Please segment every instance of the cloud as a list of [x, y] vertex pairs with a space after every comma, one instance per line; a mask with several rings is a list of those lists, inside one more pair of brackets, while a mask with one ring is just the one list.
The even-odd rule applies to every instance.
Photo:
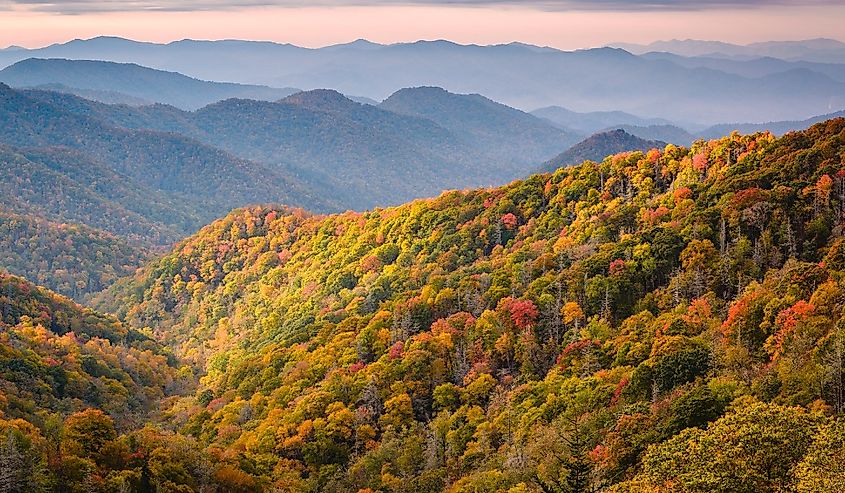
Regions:
[[66, 14], [78, 14], [104, 12], [175, 11], [214, 11], [237, 10], [255, 7], [290, 7], [389, 6], [406, 5], [480, 7], [519, 7], [539, 10], [558, 11], [692, 11], [722, 9], [750, 9], [774, 6], [841, 6], [841, 0], [655, 0], [646, 1], [626, 0], [405, 0], [180, 0], [172, 1], [152, 0], [0, 0], [0, 10], [26, 10]]

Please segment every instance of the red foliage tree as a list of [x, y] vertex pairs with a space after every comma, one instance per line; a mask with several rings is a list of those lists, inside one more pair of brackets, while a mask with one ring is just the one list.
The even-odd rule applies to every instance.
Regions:
[[505, 227], [510, 230], [514, 229], [518, 225], [518, 220], [516, 216], [512, 213], [507, 213], [502, 216], [501, 220]]
[[517, 328], [522, 330], [531, 327], [535, 323], [538, 316], [538, 312], [537, 308], [533, 302], [529, 300], [514, 300], [509, 303], [507, 308], [510, 313], [511, 318]]

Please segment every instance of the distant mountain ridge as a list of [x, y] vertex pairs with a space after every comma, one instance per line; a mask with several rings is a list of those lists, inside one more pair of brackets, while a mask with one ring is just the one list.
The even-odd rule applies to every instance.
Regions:
[[802, 60], [823, 63], [845, 63], [845, 43], [837, 40], [825, 38], [796, 41], [780, 41], [760, 42], [743, 45], [714, 41], [692, 40], [694, 39], [658, 41], [645, 45], [626, 43], [611, 43], [610, 46], [619, 47], [638, 54], [649, 52], [667, 52], [685, 56], [714, 56], [744, 58], [773, 57], [788, 60]]
[[802, 130], [807, 128], [814, 124], [824, 121], [845, 116], [845, 110], [843, 110], [798, 121], [782, 121], [763, 123], [731, 123], [714, 125], [696, 134], [701, 138], [708, 139], [716, 135], [726, 135], [734, 131], [742, 133], [751, 133], [763, 131], [769, 131], [776, 135], [781, 135], [791, 131]]
[[659, 118], [646, 118], [620, 111], [578, 112], [557, 106], [550, 106], [537, 109], [530, 113], [536, 116], [545, 119], [565, 129], [570, 129], [589, 134], [612, 127], [623, 125], [632, 125], [643, 126], [672, 124], [673, 122]]
[[608, 126], [598, 131], [602, 132], [619, 129], [642, 139], [660, 141], [688, 147], [695, 141], [701, 139], [712, 139], [729, 134], [735, 131], [742, 133], [769, 132], [777, 136], [793, 131], [808, 129], [813, 124], [830, 119], [845, 116], [845, 110], [796, 121], [778, 121], [762, 123], [723, 123], [697, 130], [689, 130], [676, 124], [650, 124], [646, 125], [628, 124], [617, 124]]
[[297, 92], [297, 89], [203, 81], [177, 73], [153, 69], [130, 63], [117, 63], [93, 60], [41, 59], [29, 58], [0, 70], [0, 81], [14, 87], [41, 87], [78, 94], [85, 97], [93, 92], [96, 100], [97, 93], [116, 93], [141, 100], [168, 104], [184, 109], [193, 110], [220, 100], [236, 97], [263, 100], [277, 100]]
[[831, 78], [840, 82], [845, 81], [845, 63], [825, 63], [800, 60], [783, 60], [769, 56], [748, 59], [740, 58], [726, 58], [718, 55], [702, 56], [684, 56], [668, 52], [647, 52], [640, 56], [653, 60], [664, 60], [672, 63], [690, 68], [704, 68], [721, 71], [747, 77], [758, 78], [799, 69], [805, 69]]

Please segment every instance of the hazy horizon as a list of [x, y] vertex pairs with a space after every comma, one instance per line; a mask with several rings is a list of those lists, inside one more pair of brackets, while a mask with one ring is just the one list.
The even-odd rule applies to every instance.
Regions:
[[518, 42], [567, 50], [602, 46], [621, 42], [642, 44], [671, 39], [715, 40], [742, 45], [756, 42], [823, 38], [842, 39], [841, 19], [845, 17], [845, 6], [827, 1], [801, 2], [797, 6], [778, 1], [721, 1], [716, 4], [687, 0], [679, 2], [625, 2], [620, 0], [595, 3], [573, 1], [519, 2], [478, 1], [438, 2], [325, 1], [316, 6], [296, 2], [252, 1], [250, 5], [212, 2], [143, 2], [97, 1], [43, 3], [30, 0], [0, 0], [0, 46], [37, 47], [100, 36], [112, 36], [157, 43], [189, 39], [213, 40], [236, 39], [281, 42], [311, 48], [340, 44], [362, 38], [384, 44], [442, 39], [464, 44], [502, 44]]

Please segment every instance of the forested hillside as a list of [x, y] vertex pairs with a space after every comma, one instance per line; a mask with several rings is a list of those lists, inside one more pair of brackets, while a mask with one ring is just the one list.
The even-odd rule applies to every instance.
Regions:
[[339, 208], [329, 195], [308, 187], [291, 174], [241, 158], [173, 132], [131, 129], [110, 122], [92, 109], [102, 108], [119, 113], [130, 107], [104, 105], [73, 96], [40, 91], [16, 91], [0, 83], [0, 226], [6, 234], [0, 239], [0, 268], [80, 301], [140, 267], [148, 251], [168, 251], [174, 243], [230, 209], [252, 203], [289, 203], [323, 211]]
[[[398, 203], [417, 197], [437, 195], [444, 189], [505, 183], [524, 174], [534, 163], [527, 156], [519, 160], [492, 158], [449, 130], [423, 118], [399, 114], [354, 102], [333, 90], [302, 92], [278, 102], [230, 99], [190, 112], [160, 104], [138, 108], [100, 103], [60, 92], [13, 89], [0, 83], [0, 214], [17, 216], [9, 236], [0, 243], [1, 267], [80, 301], [138, 267], [145, 250], [161, 252], [231, 209], [251, 204], [284, 204], [325, 212]], [[184, 92], [200, 83], [174, 74], [146, 72], [142, 67], [129, 68], [113, 64], [66, 62], [75, 69], [89, 64], [137, 88], [147, 83], [167, 86], [166, 93]], [[30, 61], [15, 67], [53, 74], [59, 64]], [[72, 79], [90, 77], [80, 70], [66, 75]], [[224, 85], [216, 90], [247, 90], [244, 86]], [[521, 112], [499, 105], [494, 110], [508, 114]], [[85, 231], [70, 238], [61, 236], [71, 231]], [[139, 71], [137, 81], [124, 71]], [[547, 125], [554, 135], [563, 133]]]
[[[214, 458], [216, 474], [192, 474], [202, 457], [185, 451], [170, 475], [143, 476], [156, 485], [184, 484], [189, 492], [215, 482], [233, 490], [355, 492], [487, 491], [822, 492], [842, 490], [845, 426], [842, 422], [845, 285], [845, 119], [834, 119], [777, 139], [767, 134], [735, 135], [682, 148], [627, 153], [532, 177], [501, 188], [450, 192], [437, 198], [364, 213], [317, 216], [293, 209], [255, 207], [233, 211], [100, 297], [98, 307], [118, 314], [133, 330], [148, 331], [204, 375], [195, 394], [173, 401], [163, 421]], [[99, 456], [96, 477], [107, 478], [121, 467]]]
[[0, 203], [6, 209], [20, 213], [36, 215], [54, 221], [71, 222], [110, 232], [135, 245], [171, 245], [200, 225], [200, 212], [162, 191], [143, 185], [99, 162], [80, 151], [59, 147], [48, 147], [19, 149], [0, 145], [0, 163], [5, 169], [0, 179]]
[[124, 429], [141, 425], [147, 417], [146, 413], [157, 408], [162, 398], [191, 383], [179, 376], [173, 355], [147, 334], [127, 327], [112, 317], [100, 314], [15, 276], [0, 273], [0, 292], [2, 311], [0, 315], [1, 336], [4, 340], [0, 368], [0, 383], [2, 390], [0, 409], [6, 418], [21, 418], [42, 426], [52, 413], [68, 413], [96, 407], [115, 417]]

